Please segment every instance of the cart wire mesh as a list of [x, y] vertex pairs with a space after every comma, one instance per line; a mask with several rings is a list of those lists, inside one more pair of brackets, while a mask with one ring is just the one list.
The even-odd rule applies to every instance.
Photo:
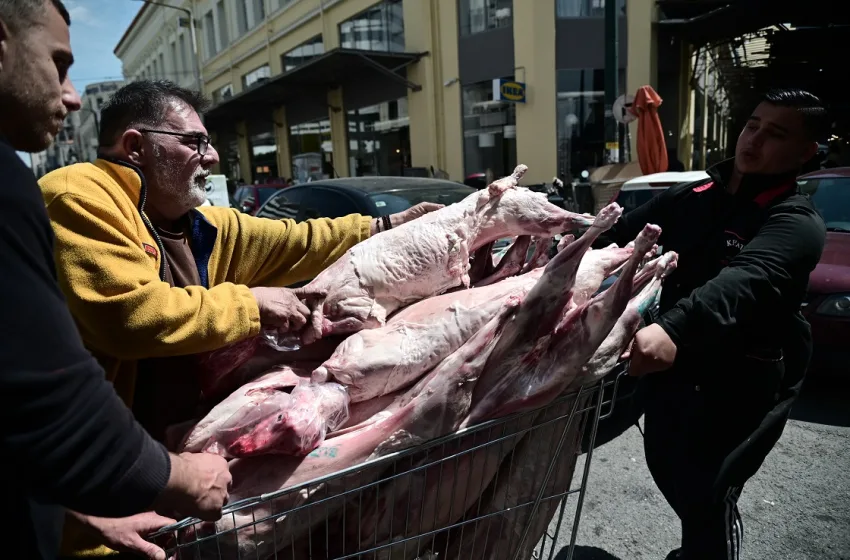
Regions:
[[[572, 559], [598, 424], [612, 413], [624, 364], [619, 364], [616, 373], [592, 385], [569, 392], [544, 407], [487, 422], [289, 488], [228, 504], [216, 524], [190, 518], [164, 528], [148, 538], [166, 550], [169, 558], [180, 560], [307, 559], [504, 559]], [[585, 429], [591, 432], [581, 476], [573, 477]], [[562, 534], [569, 501], [572, 513], [568, 544]], [[335, 453], [331, 438], [317, 451], [332, 460]]]

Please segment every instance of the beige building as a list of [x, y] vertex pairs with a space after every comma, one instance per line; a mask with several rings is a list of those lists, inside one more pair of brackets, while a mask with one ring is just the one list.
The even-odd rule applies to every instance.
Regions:
[[[115, 49], [127, 79], [167, 78], [187, 87], [196, 87], [195, 68], [200, 76], [200, 87], [215, 105], [204, 117], [221, 157], [221, 172], [246, 184], [281, 177], [302, 181], [333, 176], [394, 175], [447, 175], [458, 182], [477, 174], [506, 175], [518, 162], [529, 165], [528, 183], [542, 183], [558, 174], [567, 179], [605, 163], [604, 109], [604, 0], [171, 0], [174, 5], [192, 14], [195, 24], [196, 57], [187, 13], [157, 5], [145, 4]], [[641, 85], [652, 84], [665, 100], [660, 113], [670, 147], [688, 155], [679, 158], [690, 168], [694, 134], [724, 120], [720, 103], [696, 105], [700, 97], [692, 92], [711, 83], [705, 70], [697, 81], [687, 79], [699, 57], [675, 40], [659, 40], [655, 0], [617, 0], [619, 14], [619, 91], [634, 93]], [[635, 123], [622, 139], [636, 138]]]

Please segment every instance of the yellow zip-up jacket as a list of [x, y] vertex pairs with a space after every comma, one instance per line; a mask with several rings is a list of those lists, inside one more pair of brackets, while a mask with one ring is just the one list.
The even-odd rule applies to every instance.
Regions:
[[[75, 164], [46, 174], [39, 182], [56, 238], [55, 255], [59, 283], [89, 351], [99, 360], [120, 396], [132, 407], [137, 359], [194, 354], [214, 350], [260, 333], [259, 308], [248, 286], [284, 286], [315, 277], [354, 245], [370, 236], [370, 218], [358, 215], [301, 222], [256, 218], [228, 208], [204, 207], [192, 212], [192, 245], [203, 286], [173, 288], [162, 279], [162, 247], [143, 212], [146, 185], [140, 170], [129, 164], [100, 158], [94, 163]], [[98, 556], [110, 553], [107, 547], [92, 547], [70, 520], [63, 541], [63, 555]]]

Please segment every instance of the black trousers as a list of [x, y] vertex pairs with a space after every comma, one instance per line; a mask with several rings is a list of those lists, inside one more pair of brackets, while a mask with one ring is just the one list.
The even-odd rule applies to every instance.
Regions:
[[736, 504], [745, 482], [755, 474], [781, 435], [793, 402], [799, 390], [799, 384], [790, 388], [782, 382], [786, 365], [783, 360], [768, 361], [745, 357], [732, 364], [694, 364], [679, 366], [667, 372], [646, 376], [643, 397], [645, 454], [649, 469], [658, 487], [681, 520], [682, 542], [680, 557], [684, 560], [737, 560], [740, 556], [744, 528]]

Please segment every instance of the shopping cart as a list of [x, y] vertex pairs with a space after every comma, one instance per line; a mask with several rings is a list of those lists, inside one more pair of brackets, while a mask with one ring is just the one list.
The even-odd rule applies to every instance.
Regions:
[[[164, 528], [149, 538], [178, 560], [215, 559], [393, 559], [516, 559], [572, 558], [598, 423], [613, 412], [619, 380], [625, 369], [621, 363], [616, 373], [593, 385], [569, 392], [543, 408], [494, 420], [287, 489], [228, 504], [221, 520], [215, 524], [189, 519]], [[573, 477], [584, 430], [592, 430], [581, 476]], [[562, 532], [569, 504], [572, 520], [569, 541]], [[333, 453], [326, 445], [321, 453]]]

